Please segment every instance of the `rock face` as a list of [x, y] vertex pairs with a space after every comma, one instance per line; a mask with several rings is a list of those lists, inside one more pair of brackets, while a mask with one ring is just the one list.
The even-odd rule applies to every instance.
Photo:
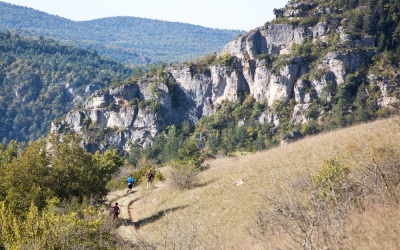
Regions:
[[[190, 66], [176, 65], [167, 67], [164, 72], [168, 83], [163, 78], [141, 79], [137, 84], [123, 85], [105, 91], [98, 91], [87, 100], [83, 110], [70, 112], [63, 121], [53, 123], [52, 131], [62, 131], [67, 128], [82, 134], [84, 138], [84, 143], [89, 150], [101, 150], [111, 145], [129, 153], [134, 144], [150, 146], [155, 135], [171, 124], [179, 124], [186, 120], [195, 124], [201, 117], [214, 114], [218, 105], [224, 101], [236, 101], [241, 94], [250, 94], [255, 100], [264, 102], [269, 106], [278, 101], [294, 99], [296, 103], [292, 118], [292, 123], [304, 123], [308, 121], [307, 112], [314, 100], [331, 101], [332, 95], [327, 89], [328, 85], [339, 86], [345, 83], [348, 75], [370, 64], [375, 52], [372, 48], [374, 41], [366, 37], [353, 41], [341, 25], [334, 30], [325, 22], [320, 22], [313, 26], [296, 26], [289, 24], [275, 24], [257, 28], [235, 39], [224, 47], [218, 56], [228, 54], [236, 60], [233, 68], [219, 64], [208, 65], [208, 73], [202, 74], [192, 72]], [[326, 52], [322, 58], [314, 60], [312, 64], [299, 55], [292, 54], [293, 44], [323, 44], [335, 38], [339, 34], [337, 50]], [[289, 1], [288, 5], [279, 14], [288, 17], [301, 17], [310, 11], [317, 15], [334, 11], [330, 9], [321, 9], [311, 2]], [[388, 94], [394, 86], [384, 79], [377, 79], [372, 75], [367, 79], [378, 82], [383, 94], [380, 102], [381, 106], [397, 103], [397, 100]], [[261, 123], [269, 122], [277, 126], [280, 120], [270, 111], [262, 114], [257, 120]], [[103, 128], [101, 141], [94, 138], [95, 131], [91, 128]]]
[[293, 25], [285, 24], [275, 24], [266, 28], [262, 27], [250, 32], [250, 33], [240, 36], [225, 46], [221, 53], [228, 52], [232, 55], [240, 59], [255, 60], [261, 53], [278, 55], [281, 54], [288, 53], [292, 44], [299, 44], [303, 42], [308, 34], [308, 30], [303, 27], [294, 27]]

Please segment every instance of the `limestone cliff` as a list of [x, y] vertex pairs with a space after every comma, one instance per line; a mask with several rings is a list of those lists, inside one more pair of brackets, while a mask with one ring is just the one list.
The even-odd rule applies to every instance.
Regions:
[[[329, 86], [333, 85], [337, 87], [345, 83], [348, 76], [361, 69], [368, 74], [367, 81], [377, 82], [382, 94], [379, 105], [386, 106], [397, 104], [398, 100], [390, 94], [396, 87], [394, 82], [376, 76], [367, 70], [375, 54], [374, 39], [364, 36], [354, 38], [346, 32], [345, 19], [335, 25], [325, 21], [320, 21], [313, 25], [297, 25], [276, 21], [257, 28], [244, 35], [238, 37], [224, 47], [217, 57], [228, 55], [235, 60], [230, 66], [220, 63], [209, 64], [205, 73], [194, 72], [190, 66], [185, 64], [168, 66], [164, 71], [164, 78], [144, 78], [134, 84], [127, 84], [104, 91], [98, 91], [85, 103], [84, 109], [71, 112], [64, 120], [53, 123], [52, 131], [62, 131], [67, 128], [82, 134], [84, 138], [84, 143], [89, 150], [101, 150], [111, 145], [128, 153], [133, 145], [150, 146], [155, 135], [171, 124], [179, 124], [186, 120], [195, 123], [203, 116], [212, 115], [218, 105], [224, 101], [236, 101], [240, 95], [248, 94], [254, 97], [256, 101], [264, 102], [269, 106], [278, 101], [287, 101], [294, 98], [296, 104], [293, 111], [292, 123], [305, 123], [309, 120], [306, 114], [314, 100], [331, 101], [333, 93], [329, 92]], [[317, 15], [341, 11], [319, 7], [317, 3], [312, 1], [290, 1], [283, 10], [276, 10], [277, 17], [290, 18], [301, 18], [310, 14]], [[257, 120], [262, 123], [267, 122], [279, 125], [279, 119], [268, 108]], [[298, 49], [303, 43], [312, 48], [321, 50], [318, 57], [307, 57], [311, 52]], [[103, 128], [102, 132], [95, 132], [91, 128]], [[94, 139], [96, 133], [103, 139]]]

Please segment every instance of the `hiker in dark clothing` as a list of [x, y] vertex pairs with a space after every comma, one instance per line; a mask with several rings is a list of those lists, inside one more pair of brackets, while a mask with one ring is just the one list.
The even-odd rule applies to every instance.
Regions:
[[117, 202], [116, 204], [115, 202], [115, 206], [112, 207], [113, 216], [113, 220], [114, 219], [118, 218], [119, 212], [120, 214], [120, 209]]
[[150, 187], [152, 182], [154, 178], [154, 173], [153, 175], [151, 168], [146, 175], [147, 181], [147, 188], [148, 188]]

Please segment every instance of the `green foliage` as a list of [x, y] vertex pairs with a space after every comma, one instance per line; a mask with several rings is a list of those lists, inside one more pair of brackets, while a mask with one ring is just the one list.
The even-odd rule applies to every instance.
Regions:
[[161, 109], [161, 104], [159, 100], [160, 94], [161, 94], [159, 89], [157, 85], [153, 83], [153, 84], [150, 85], [149, 90], [149, 99], [145, 101], [144, 102], [144, 107], [149, 107], [153, 113], [155, 113]]
[[289, 55], [285, 54], [281, 55], [273, 62], [272, 70], [272, 73], [275, 75], [280, 75], [280, 71], [281, 71], [283, 67], [288, 66], [286, 65], [290, 64], [290, 59]]
[[365, 91], [366, 89], [364, 85], [361, 85], [358, 89], [358, 90], [354, 103], [355, 110], [354, 112], [354, 116], [355, 122], [362, 122], [367, 121], [371, 119], [374, 112], [373, 111], [368, 109], [369, 108], [367, 104], [368, 93]]
[[191, 70], [192, 75], [201, 74], [209, 76], [211, 76], [210, 67], [211, 66], [216, 64], [218, 60], [215, 54], [209, 54], [197, 60], [196, 62], [192, 63], [189, 64], [190, 72]]
[[[55, 192], [56, 196], [62, 199], [70, 199], [73, 197], [78, 197], [81, 199], [94, 195], [100, 197], [106, 196], [107, 191], [105, 185], [106, 176], [103, 176], [103, 173], [107, 173], [108, 167], [105, 158], [102, 162], [99, 158], [97, 162], [104, 166], [99, 167], [94, 160], [91, 154], [87, 153], [80, 145], [81, 141], [79, 137], [66, 134], [61, 137], [55, 136], [50, 137], [50, 142], [51, 146], [49, 151], [51, 168], [50, 178], [52, 179], [50, 188]], [[110, 166], [111, 171], [115, 171], [117, 169]], [[103, 185], [98, 183], [104, 183]]]
[[133, 166], [137, 166], [139, 162], [139, 161], [143, 156], [143, 152], [142, 148], [138, 142], [136, 140], [132, 146], [127, 159], [129, 163], [133, 165]]
[[273, 104], [271, 106], [272, 111], [279, 117], [279, 121], [278, 132], [280, 135], [284, 135], [285, 133], [290, 132], [293, 128], [294, 124], [291, 121], [291, 119], [293, 112], [295, 104], [296, 104], [294, 99], [290, 99], [289, 101], [283, 100], [275, 100]]
[[182, 164], [191, 165], [195, 167], [200, 168], [203, 161], [199, 147], [199, 143], [192, 139], [191, 140], [187, 140], [179, 150], [176, 159], [176, 161]]
[[349, 168], [345, 167], [338, 158], [331, 158], [333, 159], [326, 160], [322, 168], [318, 174], [314, 176], [313, 180], [313, 184], [317, 186], [319, 191], [319, 195], [325, 199], [329, 199], [336, 196], [340, 193], [343, 186], [342, 182], [345, 180], [346, 175], [350, 172]]
[[30, 206], [24, 217], [17, 218], [13, 215], [12, 206], [0, 201], [0, 234], [0, 238], [4, 245], [8, 249], [104, 249], [110, 249], [115, 247], [116, 243], [112, 235], [111, 228], [107, 229], [105, 217], [95, 208], [87, 204], [79, 205], [79, 211], [73, 211], [65, 213], [57, 212], [57, 208], [50, 204], [41, 214], [37, 207], [33, 205]]
[[260, 60], [265, 60], [265, 63], [266, 67], [270, 68], [272, 67], [273, 59], [274, 61], [274, 56], [264, 53], [259, 53], [261, 54], [258, 54], [257, 58]]
[[314, 135], [320, 133], [322, 129], [320, 124], [314, 120], [311, 120], [301, 126], [300, 133], [303, 135]]
[[12, 160], [17, 157], [18, 153], [18, 146], [16, 141], [12, 141], [7, 145], [9, 146], [5, 147], [1, 144], [0, 145], [0, 172], [3, 168], [4, 170], [5, 165], [11, 163]]
[[217, 65], [218, 64], [219, 64], [223, 66], [228, 67], [231, 72], [234, 71], [241, 71], [240, 62], [238, 62], [238, 58], [234, 56], [233, 56], [227, 51], [225, 51], [220, 57], [216, 58]]
[[150, 76], [155, 76], [159, 78], [161, 78], [163, 76], [163, 72], [166, 66], [167, 65], [163, 62], [161, 62], [157, 64], [155, 63], [150, 64], [149, 69], [148, 71]]
[[51, 178], [50, 175], [49, 160], [46, 155], [45, 144], [44, 142], [36, 142], [28, 146], [27, 150], [22, 152], [13, 160], [8, 164], [6, 164], [4, 171], [4, 176], [0, 176], [2, 189], [7, 191], [6, 192], [5, 202], [14, 208], [14, 213], [20, 214], [28, 210], [31, 204], [32, 203], [40, 209], [44, 209], [46, 197], [50, 197], [55, 195], [55, 190], [52, 190], [49, 184]]
[[49, 138], [50, 147], [43, 141], [39, 141], [31, 144], [14, 159], [9, 163], [5, 165], [4, 172], [4, 176], [0, 176], [1, 189], [7, 195], [3, 198], [7, 203], [14, 208], [14, 213], [18, 214], [22, 214], [27, 211], [32, 203], [41, 211], [46, 205], [46, 199], [56, 197], [61, 200], [70, 200], [75, 197], [80, 201], [91, 198], [99, 198], [98, 201], [102, 199], [107, 193], [105, 186], [112, 176], [121, 166], [122, 162], [116, 151], [107, 151], [101, 156], [98, 152], [94, 155], [89, 154], [81, 147], [80, 143], [81, 139], [76, 136], [65, 134], [62, 138], [55, 136]]
[[234, 59], [233, 56], [231, 56], [229, 52], [224, 52], [224, 54], [219, 58], [219, 62], [223, 65], [226, 66], [230, 66]]
[[112, 111], [116, 111], [117, 109], [117, 104], [116, 106], [115, 102], [111, 102], [108, 107], [109, 110]]
[[111, 179], [113, 174], [119, 170], [119, 169], [123, 164], [121, 157], [118, 154], [117, 149], [112, 149], [114, 150], [107, 150], [102, 154], [101, 154], [97, 151], [92, 157], [94, 158], [96, 166], [97, 167], [99, 172], [98, 175], [102, 178], [101, 183], [105, 183]]
[[47, 141], [42, 140], [31, 143], [24, 149], [14, 143], [10, 143], [6, 150], [1, 146], [0, 155], [1, 163], [0, 188], [2, 196], [0, 196], [0, 245], [6, 249], [108, 249], [118, 246], [111, 231], [104, 213], [99, 206], [107, 193], [106, 184], [123, 163], [115, 150], [106, 152], [102, 155], [98, 153], [92, 155], [86, 152], [80, 145], [81, 139], [76, 136], [65, 134], [61, 137], [52, 135]]
[[168, 127], [164, 132], [156, 136], [153, 142], [153, 147], [144, 149], [144, 154], [147, 159], [153, 159], [160, 163], [166, 163], [176, 158], [178, 151], [184, 143], [185, 139], [179, 128], [173, 125]]
[[[2, 180], [2, 176], [5, 176], [6, 168], [6, 166], [12, 162], [18, 155], [18, 146], [16, 142], [15, 141], [11, 141], [8, 145], [9, 146], [5, 147], [1, 144], [0, 145], [0, 181]], [[5, 186], [1, 183], [0, 184], [0, 200], [4, 200], [5, 196], [6, 196], [7, 190]]]
[[[300, 44], [293, 44], [289, 54], [284, 54], [279, 56], [272, 64], [272, 72], [276, 75], [280, 75], [280, 70], [285, 66], [289, 65], [293, 63], [299, 63], [295, 60], [301, 59], [302, 64], [311, 66], [309, 67], [313, 69], [315, 65], [319, 59], [323, 57], [329, 49], [327, 45], [319, 40], [313, 41], [309, 41], [312, 40], [308, 37], [306, 41]], [[313, 79], [318, 79], [322, 74], [321, 70], [316, 70], [311, 77]]]
[[74, 100], [75, 96], [87, 97], [95, 90], [108, 86], [114, 78], [123, 78], [129, 75], [131, 71], [120, 64], [110, 60], [102, 58], [92, 51], [88, 51], [65, 45], [60, 44], [52, 40], [23, 38], [17, 35], [8, 33], [0, 33], [0, 112], [2, 116], [0, 123], [0, 139], [5, 145], [12, 140], [29, 142], [35, 140], [46, 135], [52, 121], [64, 115], [78, 104], [79, 98]]
[[266, 104], [261, 102], [257, 102], [249, 95], [233, 103], [225, 102], [219, 107], [214, 115], [201, 118], [196, 127], [195, 133], [198, 138], [202, 137], [202, 142], [205, 146], [202, 150], [203, 155], [227, 154], [232, 152], [241, 151], [248, 151], [259, 150], [272, 147], [278, 143], [273, 136], [272, 129], [272, 125], [268, 123], [261, 124], [256, 121], [262, 113], [266, 111]]

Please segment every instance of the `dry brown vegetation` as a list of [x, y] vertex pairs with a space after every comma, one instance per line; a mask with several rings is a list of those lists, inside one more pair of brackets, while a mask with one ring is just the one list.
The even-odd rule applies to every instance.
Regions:
[[[400, 180], [399, 174], [400, 148], [400, 118], [391, 118], [323, 134], [267, 151], [229, 158], [221, 158], [208, 161], [209, 168], [199, 174], [200, 183], [195, 187], [187, 190], [174, 189], [168, 182], [157, 183], [154, 189], [141, 189], [142, 197], [133, 204], [133, 219], [141, 238], [159, 249], [355, 249], [400, 249], [400, 227], [398, 223], [400, 215], [398, 202], [400, 198], [398, 187]], [[335, 177], [329, 177], [325, 169], [337, 170]], [[163, 172], [168, 177], [168, 167]]]

